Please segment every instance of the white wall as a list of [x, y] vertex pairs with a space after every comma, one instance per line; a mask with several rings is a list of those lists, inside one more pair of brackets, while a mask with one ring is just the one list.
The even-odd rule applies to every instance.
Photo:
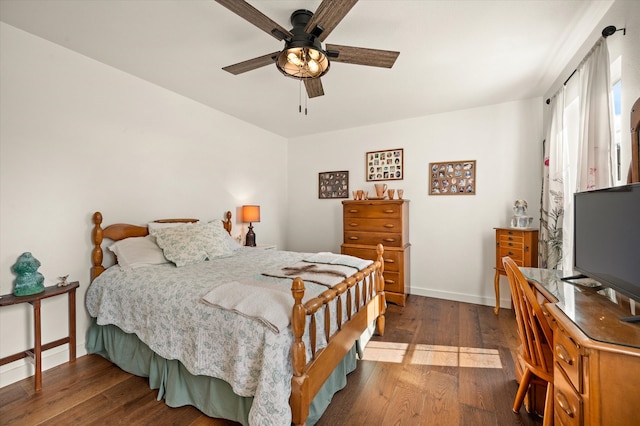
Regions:
[[[0, 294], [12, 293], [14, 277], [10, 269], [22, 252], [29, 251], [43, 264], [39, 270], [45, 277], [45, 285], [55, 285], [58, 276], [68, 274], [81, 285], [77, 298], [79, 355], [84, 353], [85, 331], [88, 323], [83, 297], [89, 283], [91, 215], [97, 210], [102, 211], [106, 225], [123, 221], [142, 224], [153, 219], [172, 217], [222, 218], [224, 213], [247, 203], [261, 204], [263, 222], [255, 226], [259, 240], [280, 244], [284, 243], [287, 176], [287, 145], [286, 140], [134, 77], [0, 22]], [[27, 304], [2, 307], [0, 314], [0, 358], [19, 352], [33, 346], [32, 307]], [[66, 335], [66, 296], [42, 301], [43, 342], [53, 341]], [[0, 367], [0, 387], [34, 373], [31, 365], [22, 360]], [[67, 360], [66, 345], [43, 353], [45, 369]], [[242, 226], [235, 224], [235, 236]]]
[[[289, 205], [290, 217], [287, 247], [297, 251], [339, 251], [342, 240], [342, 199], [317, 199], [318, 173], [335, 170], [350, 170], [350, 189], [364, 189], [373, 192], [373, 182], [365, 182], [365, 152], [403, 147], [405, 173], [403, 181], [388, 182], [390, 188], [403, 188], [405, 198], [410, 200], [411, 282], [410, 293], [491, 305], [495, 304], [493, 285], [495, 258], [495, 226], [508, 226], [515, 199], [527, 199], [531, 215], [537, 216], [539, 210], [542, 148], [542, 123], [541, 98], [532, 99], [318, 135], [291, 140], [289, 144]], [[428, 196], [429, 163], [450, 160], [477, 160], [477, 194], [465, 196]], [[508, 306], [508, 284], [502, 280], [503, 305]], [[537, 218], [533, 225], [538, 226]]]

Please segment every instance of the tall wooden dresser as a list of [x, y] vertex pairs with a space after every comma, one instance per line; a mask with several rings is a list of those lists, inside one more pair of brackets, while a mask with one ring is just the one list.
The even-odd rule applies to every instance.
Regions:
[[384, 244], [384, 275], [386, 300], [401, 306], [405, 306], [406, 296], [406, 291], [409, 287], [410, 267], [409, 218], [409, 200], [360, 200], [358, 201], [343, 201], [343, 222], [344, 242], [341, 246], [341, 253], [356, 256], [361, 258], [375, 260], [377, 256], [376, 249], [377, 244]]
[[538, 267], [538, 230], [531, 228], [495, 228], [496, 234], [496, 263], [494, 281], [494, 287], [496, 299], [496, 304], [494, 312], [497, 316], [500, 306], [500, 294], [499, 279], [500, 275], [506, 275], [502, 262], [503, 257], [508, 256], [512, 258], [519, 267]]

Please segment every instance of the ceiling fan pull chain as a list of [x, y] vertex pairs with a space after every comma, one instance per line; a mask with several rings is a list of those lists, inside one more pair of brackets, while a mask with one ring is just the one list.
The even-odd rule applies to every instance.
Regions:
[[307, 114], [307, 105], [308, 97], [306, 93], [306, 90], [305, 93], [305, 117]]
[[301, 90], [302, 85], [302, 81], [300, 78], [299, 83], [299, 113], [303, 112], [302, 111], [301, 103], [302, 89]]

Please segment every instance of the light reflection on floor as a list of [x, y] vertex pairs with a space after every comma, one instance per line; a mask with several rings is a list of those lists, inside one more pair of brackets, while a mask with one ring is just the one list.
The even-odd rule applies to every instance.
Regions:
[[402, 363], [406, 358], [410, 364], [475, 368], [502, 368], [498, 349], [488, 349], [437, 345], [415, 344], [370, 341], [365, 348], [363, 360], [396, 363]]

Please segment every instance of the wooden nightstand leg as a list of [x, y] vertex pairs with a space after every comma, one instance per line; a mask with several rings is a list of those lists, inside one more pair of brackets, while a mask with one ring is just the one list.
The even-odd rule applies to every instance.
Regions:
[[36, 300], [32, 302], [34, 310], [34, 355], [33, 353], [35, 364], [35, 391], [37, 392], [42, 390], [42, 362], [41, 358], [42, 356], [41, 333], [41, 300]]
[[494, 280], [494, 288], [496, 299], [496, 305], [494, 309], [494, 315], [498, 315], [500, 307], [500, 293], [499, 280], [500, 274], [499, 270], [496, 269]]
[[69, 314], [68, 312], [69, 330], [69, 362], [76, 360], [76, 297], [76, 290], [72, 289], [68, 295], [68, 305]]

